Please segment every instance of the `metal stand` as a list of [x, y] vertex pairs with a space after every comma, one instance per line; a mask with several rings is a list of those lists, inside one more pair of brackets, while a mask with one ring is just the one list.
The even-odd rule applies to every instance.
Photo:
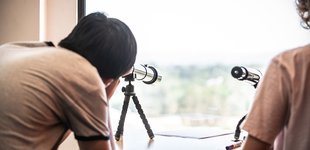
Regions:
[[[239, 138], [241, 133], [241, 129], [240, 126], [242, 122], [246, 119], [247, 115], [246, 113], [239, 121], [237, 125], [235, 130], [234, 137], [235, 141], [234, 139], [235, 142], [240, 141]], [[257, 83], [253, 85], [256, 90], [258, 83], [259, 82], [255, 82]]]
[[122, 93], [123, 91], [125, 96], [124, 100], [121, 114], [118, 126], [117, 131], [115, 135], [115, 138], [118, 142], [123, 134], [124, 128], [124, 124], [126, 115], [128, 108], [130, 97], [132, 97], [134, 103], [137, 110], [150, 138], [151, 139], [155, 138], [154, 137], [154, 135], [152, 131], [140, 104], [136, 95], [134, 92], [134, 86], [130, 83], [135, 80], [133, 74], [128, 74], [130, 75], [125, 76], [125, 81], [128, 81], [129, 83], [129, 84], [122, 88]]

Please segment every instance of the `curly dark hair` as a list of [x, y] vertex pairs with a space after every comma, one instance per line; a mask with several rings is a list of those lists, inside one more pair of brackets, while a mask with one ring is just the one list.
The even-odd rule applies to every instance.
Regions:
[[310, 8], [310, 0], [296, 0], [295, 2], [297, 6], [298, 13], [302, 20], [301, 21], [301, 26], [306, 29], [310, 29], [310, 16], [309, 12]]

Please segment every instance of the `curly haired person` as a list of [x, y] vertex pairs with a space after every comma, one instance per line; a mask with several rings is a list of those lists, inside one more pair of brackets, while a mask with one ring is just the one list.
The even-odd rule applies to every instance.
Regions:
[[[242, 128], [249, 133], [241, 149], [248, 150], [265, 150], [269, 149], [282, 150], [310, 150], [310, 91], [310, 44], [308, 44], [289, 50], [282, 52], [273, 58], [268, 67], [263, 79], [258, 88], [254, 100], [253, 104]], [[296, 4], [299, 15], [301, 19], [301, 26], [306, 29], [310, 29], [310, 18], [309, 14], [310, 6], [310, 0], [296, 0]]]

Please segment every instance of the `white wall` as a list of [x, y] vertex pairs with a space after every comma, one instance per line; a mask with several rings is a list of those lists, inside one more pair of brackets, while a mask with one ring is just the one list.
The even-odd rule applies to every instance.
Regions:
[[45, 29], [46, 37], [40, 40], [47, 40], [52, 41], [56, 44], [62, 39], [69, 34], [77, 22], [77, 0], [45, 0], [46, 2], [46, 24]]
[[0, 44], [2, 44], [6, 42], [24, 40], [39, 40], [39, 0], [0, 0]]
[[34, 41], [41, 40], [39, 41], [47, 40], [52, 41], [56, 44], [69, 33], [77, 22], [77, 0], [0, 0], [0, 44], [13, 41]]

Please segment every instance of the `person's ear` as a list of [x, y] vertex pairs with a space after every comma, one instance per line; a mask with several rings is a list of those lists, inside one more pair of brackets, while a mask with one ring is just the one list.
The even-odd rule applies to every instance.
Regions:
[[132, 68], [128, 70], [125, 74], [122, 75], [122, 77], [129, 75], [129, 74], [133, 73], [133, 68], [134, 70], [133, 66]]
[[115, 80], [112, 78], [104, 78], [103, 81], [106, 87], [107, 87]]

